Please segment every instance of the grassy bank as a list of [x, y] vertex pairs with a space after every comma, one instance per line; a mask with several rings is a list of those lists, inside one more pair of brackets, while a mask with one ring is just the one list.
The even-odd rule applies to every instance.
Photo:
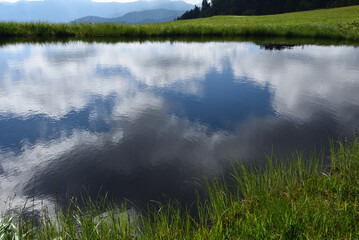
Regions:
[[331, 147], [330, 165], [324, 166], [321, 157], [314, 155], [309, 159], [305, 159], [299, 154], [295, 154], [284, 163], [276, 160], [274, 156], [268, 158], [268, 164], [264, 167], [250, 170], [239, 163], [234, 164], [233, 177], [234, 183], [231, 190], [225, 181], [209, 181], [207, 187], [208, 201], [197, 202], [198, 217], [193, 218], [187, 210], [174, 203], [160, 205], [154, 210], [149, 210], [147, 214], [132, 214], [129, 219], [129, 214], [110, 204], [105, 200], [98, 202], [87, 201], [87, 208], [80, 208], [73, 200], [66, 210], [58, 210], [56, 215], [52, 217], [45, 211], [38, 222], [29, 217], [25, 218], [17, 216], [10, 219], [3, 217], [0, 223], [0, 239], [12, 239], [17, 236], [21, 239], [273, 239], [359, 239], [359, 138], [350, 143], [345, 142], [333, 143]]
[[137, 25], [105, 24], [80, 24], [82, 25], [68, 24], [30, 23], [16, 23], [10, 22], [4, 23], [0, 23], [0, 36], [3, 37], [165, 37], [188, 36], [213, 36], [232, 37], [236, 36], [281, 37], [288, 37], [342, 39], [353, 41], [359, 41], [359, 6], [352, 6], [341, 8], [290, 13], [285, 14], [261, 16], [248, 16], [244, 17], [236, 16], [219, 16], [208, 18], [161, 23]]

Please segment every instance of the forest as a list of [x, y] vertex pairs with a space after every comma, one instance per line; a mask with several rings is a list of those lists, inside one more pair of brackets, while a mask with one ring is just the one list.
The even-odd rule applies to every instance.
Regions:
[[327, 8], [331, 8], [355, 5], [359, 5], [359, 0], [289, 0], [213, 0], [209, 3], [208, 0], [203, 0], [201, 7], [196, 6], [192, 9], [186, 12], [178, 18], [179, 20], [209, 17], [217, 15], [264, 15], [284, 13], [290, 12], [310, 10]]

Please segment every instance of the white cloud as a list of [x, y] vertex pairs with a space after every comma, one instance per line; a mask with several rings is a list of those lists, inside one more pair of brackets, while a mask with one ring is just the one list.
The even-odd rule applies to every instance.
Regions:
[[[117, 102], [113, 107], [111, 119], [114, 123], [109, 132], [101, 133], [94, 133], [83, 130], [75, 130], [69, 136], [65, 133], [60, 137], [50, 141], [40, 140], [33, 144], [25, 144], [20, 153], [9, 151], [0, 151], [0, 212], [8, 209], [6, 200], [10, 197], [16, 195], [11, 201], [11, 208], [22, 207], [27, 200], [26, 189], [29, 184], [36, 181], [40, 183], [50, 181], [46, 179], [41, 179], [42, 175], [50, 174], [60, 179], [64, 170], [67, 174], [78, 171], [80, 169], [71, 167], [67, 170], [68, 166], [80, 164], [84, 161], [88, 164], [95, 164], [98, 170], [110, 163], [102, 160], [98, 163], [91, 162], [86, 154], [104, 153], [114, 151], [116, 154], [109, 154], [117, 159], [114, 165], [110, 166], [113, 175], [117, 170], [117, 174], [124, 173], [128, 175], [147, 165], [154, 166], [161, 165], [163, 160], [179, 162], [177, 158], [181, 155], [185, 164], [190, 166], [202, 164], [209, 173], [219, 173], [218, 163], [214, 155], [216, 145], [226, 137], [219, 131], [208, 136], [206, 127], [169, 115], [163, 110], [165, 106], [164, 100], [148, 92], [137, 92], [136, 96], [128, 96], [122, 101]], [[146, 122], [147, 131], [151, 131], [151, 143], [146, 144], [154, 144], [159, 147], [151, 147], [145, 158], [140, 160], [145, 162], [140, 165], [136, 164], [139, 159], [130, 159], [121, 158], [120, 145], [123, 140], [131, 140], [133, 135], [141, 134], [142, 128], [137, 128], [136, 123], [146, 111], [150, 114], [158, 113], [158, 121]], [[46, 195], [37, 195], [31, 201], [36, 206], [29, 206], [40, 210], [44, 205], [52, 209], [56, 200]], [[189, 145], [196, 150], [196, 155], [201, 156], [194, 161], [192, 153], [186, 150]], [[129, 121], [134, 125], [123, 129], [121, 126], [124, 119]], [[71, 185], [86, 184], [78, 179], [71, 180]], [[98, 176], [87, 173], [92, 178], [97, 178]], [[191, 167], [191, 173], [198, 169]], [[73, 155], [77, 155], [76, 159], [72, 159]], [[104, 177], [100, 175], [99, 182]], [[136, 139], [134, 143], [137, 149]], [[144, 139], [139, 138], [140, 142]], [[97, 164], [101, 163], [102, 167]]]
[[22, 56], [25, 49], [24, 44], [1, 48], [8, 69], [2, 71], [0, 83], [0, 112], [24, 117], [34, 114], [44, 114], [53, 118], [61, 118], [71, 111], [79, 111], [88, 105], [94, 95], [103, 98], [112, 94], [122, 97], [137, 92], [139, 85], [144, 85], [148, 89], [165, 88], [191, 95], [202, 96], [202, 85], [207, 73], [213, 70], [220, 73], [229, 65], [238, 81], [247, 78], [260, 86], [269, 86], [273, 96], [272, 105], [278, 113], [304, 119], [310, 117], [310, 108], [303, 108], [303, 100], [328, 102], [336, 108], [335, 112], [340, 112], [341, 105], [348, 103], [359, 104], [359, 95], [355, 94], [357, 88], [348, 86], [358, 86], [358, 70], [355, 63], [359, 61], [359, 55], [349, 47], [326, 47], [308, 46], [295, 48], [287, 52], [256, 50], [253, 45], [241, 43], [149, 43], [89, 44], [78, 42], [66, 45], [31, 45], [26, 57]]
[[[0, 176], [0, 187], [1, 191], [0, 196], [0, 213], [8, 208], [6, 205], [8, 204], [6, 200], [15, 195], [17, 196], [11, 200], [12, 207], [22, 207], [27, 200], [27, 196], [23, 194], [23, 187], [36, 176], [36, 173], [44, 171], [47, 167], [50, 164], [57, 160], [61, 156], [85, 146], [91, 146], [102, 147], [100, 146], [111, 144], [111, 139], [122, 137], [121, 129], [115, 132], [110, 134], [97, 134], [84, 131], [76, 131], [70, 136], [52, 140], [51, 142], [40, 141], [33, 145], [24, 145], [21, 154], [16, 154], [12, 152], [0, 152], [0, 167], [3, 172]], [[45, 202], [48, 207], [51, 207], [55, 200], [53, 199], [49, 199], [45, 197], [45, 199], [40, 199], [36, 198], [35, 208], [41, 208], [41, 202]], [[114, 144], [118, 142], [113, 142]]]
[[121, 119], [124, 118], [131, 120], [137, 118], [145, 112], [145, 111], [157, 109], [161, 109], [164, 105], [163, 100], [148, 93], [139, 92], [134, 96], [129, 97], [118, 103], [114, 108], [112, 112], [113, 117]]
[[298, 47], [293, 49], [288, 52], [273, 52], [269, 51], [253, 52], [242, 52], [240, 57], [232, 57], [232, 62], [234, 74], [239, 79], [247, 77], [263, 86], [269, 85], [273, 92], [273, 99], [272, 104], [278, 114], [299, 118], [304, 120], [310, 118], [312, 109], [304, 106], [304, 103], [314, 102], [318, 103], [321, 101], [326, 104], [335, 108], [333, 109], [336, 114], [340, 114], [341, 108], [349, 103], [359, 106], [359, 95], [355, 93], [359, 90], [358, 68], [356, 64], [359, 60], [359, 54], [354, 52], [352, 47], [331, 47], [305, 46], [304, 49]]
[[[20, 46], [2, 49], [4, 55], [10, 56], [5, 60], [8, 69], [2, 73], [0, 84], [0, 114], [13, 114], [24, 117], [34, 114], [44, 114], [53, 118], [61, 118], [71, 111], [78, 111], [87, 106], [93, 96], [106, 97], [113, 93], [119, 96], [123, 96], [132, 91], [136, 91], [138, 84], [143, 84], [151, 88], [167, 88], [171, 87], [187, 94], [201, 94], [200, 81], [204, 79], [205, 74], [213, 64], [208, 64], [208, 60], [204, 61], [206, 56], [204, 52], [195, 51], [198, 45], [190, 45], [187, 50], [178, 51], [183, 47], [183, 43], [178, 45], [164, 44], [141, 44], [137, 43], [109, 45], [103, 44], [89, 45], [81, 43], [76, 43], [72, 45], [53, 45], [49, 46], [33, 45], [30, 50], [29, 57], [21, 58], [24, 48]], [[193, 51], [198, 55], [191, 59], [185, 57]], [[122, 76], [120, 71], [129, 71], [129, 76]], [[103, 71], [109, 71], [111, 76], [106, 75]], [[173, 53], [178, 53], [175, 59]], [[18, 55], [15, 50], [19, 50]], [[161, 65], [166, 62], [166, 66]]]

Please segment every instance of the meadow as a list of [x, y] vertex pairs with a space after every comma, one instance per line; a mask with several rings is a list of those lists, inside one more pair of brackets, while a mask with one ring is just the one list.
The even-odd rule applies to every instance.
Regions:
[[341, 8], [307, 11], [274, 15], [258, 16], [218, 16], [207, 18], [188, 20], [174, 21], [162, 23], [135, 25], [113, 24], [54, 24], [42, 22], [17, 23], [13, 22], [4, 22], [0, 23], [0, 37], [38, 37], [42, 38], [67, 37], [75, 37], [79, 38], [94, 37], [121, 37], [134, 38], [138, 37], [142, 38], [161, 37], [208, 37], [212, 36], [223, 37], [247, 36], [256, 37], [276, 37], [328, 39], [336, 39], [347, 40], [357, 42], [359, 39], [359, 6], [350, 6]]
[[[284, 161], [268, 155], [266, 165], [259, 167], [244, 165], [240, 162], [234, 162], [230, 185], [226, 179], [209, 180], [202, 186], [206, 193], [206, 200], [199, 200], [192, 206], [184, 207], [175, 201], [163, 203], [155, 203], [141, 213], [131, 210], [125, 211], [129, 206], [119, 206], [105, 198], [93, 200], [88, 198], [82, 201], [71, 199], [66, 208], [57, 208], [54, 216], [45, 210], [37, 218], [24, 215], [22, 211], [2, 216], [0, 222], [0, 239], [359, 239], [359, 233], [359, 145], [359, 139], [355, 138], [352, 142], [346, 141], [331, 142], [330, 157], [314, 153], [308, 158], [297, 152]], [[190, 208], [197, 210], [194, 215]]]

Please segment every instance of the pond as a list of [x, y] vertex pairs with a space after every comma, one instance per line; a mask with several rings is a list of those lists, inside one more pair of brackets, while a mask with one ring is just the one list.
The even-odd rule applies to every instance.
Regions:
[[116, 199], [127, 199], [144, 205], [151, 200], [158, 200], [165, 195], [185, 203], [193, 201], [196, 181], [204, 176], [216, 177], [235, 160], [260, 163], [265, 159], [265, 154], [273, 152], [279, 156], [284, 156], [294, 150], [306, 151], [327, 149], [329, 138], [352, 137], [354, 128], [359, 130], [359, 48], [345, 46], [285, 45], [259, 45], [249, 42], [150, 42], [86, 43], [79, 40], [66, 43], [22, 43], [3, 45], [0, 49], [0, 191], [1, 207], [5, 209], [4, 203], [21, 204], [28, 198], [33, 202], [51, 202], [83, 194], [95, 195], [108, 193]]

